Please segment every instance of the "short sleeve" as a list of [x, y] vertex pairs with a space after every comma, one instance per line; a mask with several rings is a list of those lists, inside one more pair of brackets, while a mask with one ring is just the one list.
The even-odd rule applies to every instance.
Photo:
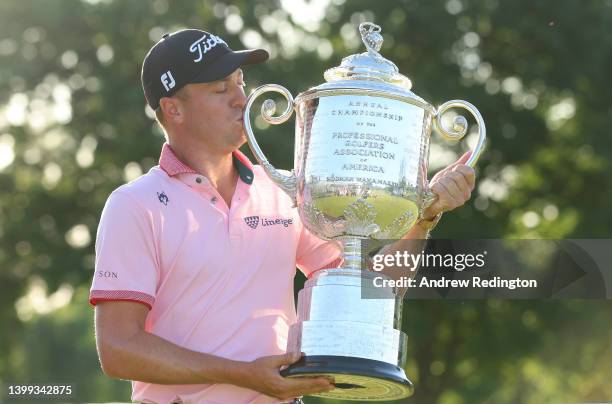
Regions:
[[96, 246], [95, 272], [90, 293], [90, 304], [95, 305], [101, 301], [132, 301], [142, 303], [150, 309], [154, 303], [159, 275], [159, 270], [153, 226], [149, 215], [146, 210], [139, 205], [137, 201], [127, 194], [116, 190], [108, 199], [102, 213], [97, 233]]
[[298, 267], [308, 278], [313, 273], [321, 269], [338, 267], [342, 262], [341, 245], [335, 241], [328, 241], [320, 239], [303, 227], [298, 245], [296, 261]]

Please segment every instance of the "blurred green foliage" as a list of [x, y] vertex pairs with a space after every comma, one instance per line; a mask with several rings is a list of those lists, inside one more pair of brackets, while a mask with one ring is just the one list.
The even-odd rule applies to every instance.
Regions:
[[[324, 69], [339, 64], [342, 57], [362, 50], [355, 30], [359, 22], [371, 19], [382, 26], [385, 42], [381, 52], [413, 80], [415, 92], [436, 106], [451, 98], [467, 99], [479, 108], [486, 121], [490, 142], [478, 168], [478, 185], [469, 204], [444, 218], [435, 235], [450, 238], [609, 238], [612, 221], [612, 158], [610, 73], [612, 69], [612, 1], [588, 0], [579, 2], [472, 0], [449, 0], [440, 2], [340, 0], [322, 1], [284, 0], [171, 2], [167, 0], [142, 1], [4, 0], [0, 3], [0, 186], [3, 192], [0, 196], [0, 382], [70, 382], [76, 385], [75, 401], [129, 401], [128, 382], [112, 381], [101, 374], [96, 358], [91, 311], [87, 304], [87, 289], [93, 273], [93, 246], [98, 218], [107, 195], [116, 187], [155, 166], [163, 137], [146, 109], [139, 78], [142, 56], [163, 33], [183, 27], [197, 27], [220, 33], [234, 49], [262, 45], [274, 55], [268, 64], [246, 69], [248, 89], [263, 83], [281, 83], [295, 94], [321, 82]], [[404, 329], [410, 337], [407, 373], [416, 383], [416, 394], [407, 402], [445, 404], [604, 401], [612, 399], [612, 354], [611, 301], [409, 301], [405, 304]], [[293, 134], [290, 124], [270, 129], [257, 122], [261, 146], [276, 165], [286, 168], [292, 166]], [[430, 167], [440, 168], [466, 145], [445, 146], [434, 134]], [[332, 403], [310, 398], [309, 403]]]

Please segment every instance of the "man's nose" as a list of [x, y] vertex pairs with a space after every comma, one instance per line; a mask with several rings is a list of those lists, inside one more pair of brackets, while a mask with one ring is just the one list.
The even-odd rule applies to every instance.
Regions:
[[234, 90], [233, 104], [232, 106], [242, 109], [245, 107], [247, 98], [245, 94], [243, 86], [237, 85], [235, 89]]

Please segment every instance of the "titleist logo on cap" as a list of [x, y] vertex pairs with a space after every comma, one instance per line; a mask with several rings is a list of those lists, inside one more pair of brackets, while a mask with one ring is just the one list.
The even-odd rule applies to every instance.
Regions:
[[200, 62], [205, 54], [210, 50], [219, 44], [223, 44], [227, 46], [226, 42], [222, 39], [214, 34], [205, 35], [200, 38], [197, 41], [193, 42], [189, 48], [190, 52], [194, 53], [198, 52], [198, 57], [193, 61], [196, 63]]

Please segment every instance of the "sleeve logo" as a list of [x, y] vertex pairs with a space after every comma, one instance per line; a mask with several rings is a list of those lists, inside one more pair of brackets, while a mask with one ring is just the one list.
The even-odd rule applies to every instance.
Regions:
[[118, 279], [118, 274], [117, 272], [105, 271], [99, 270], [101, 271], [97, 271], [96, 276], [99, 278], [109, 278]]
[[157, 191], [158, 200], [163, 204], [167, 206], [169, 199], [166, 194], [165, 194], [163, 190], [160, 195], [159, 191], [158, 193]]

